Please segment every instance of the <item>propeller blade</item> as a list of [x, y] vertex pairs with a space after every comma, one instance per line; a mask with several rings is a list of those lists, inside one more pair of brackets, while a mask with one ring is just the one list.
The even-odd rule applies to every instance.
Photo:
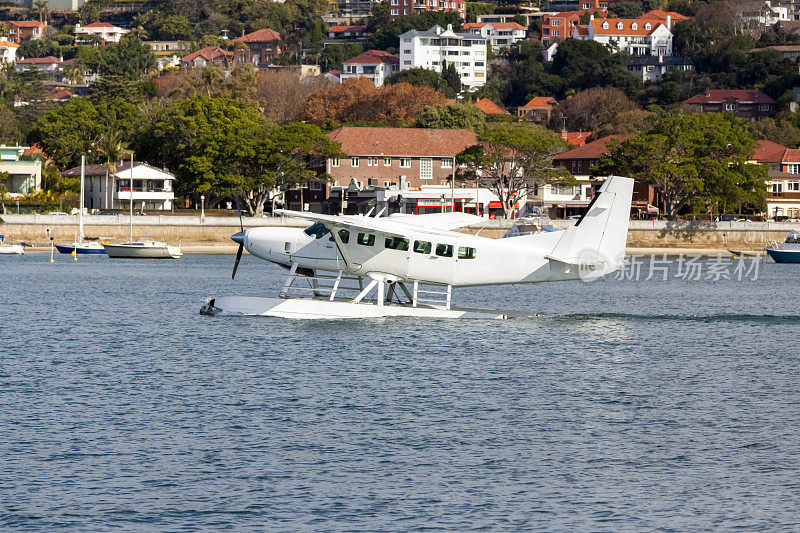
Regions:
[[237, 253], [235, 262], [232, 274], [232, 280], [236, 278], [235, 277], [239, 264], [240, 260], [242, 256], [244, 247], [243, 243], [240, 243], [239, 246]]

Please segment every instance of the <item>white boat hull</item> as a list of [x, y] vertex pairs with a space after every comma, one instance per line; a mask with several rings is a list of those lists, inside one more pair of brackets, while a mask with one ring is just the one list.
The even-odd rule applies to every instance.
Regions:
[[182, 253], [179, 246], [171, 246], [161, 243], [151, 245], [131, 244], [105, 244], [104, 247], [107, 253], [110, 258], [150, 259], [164, 259], [168, 258], [175, 259], [181, 257]]
[[277, 298], [228, 296], [208, 300], [201, 310], [201, 314], [213, 316], [222, 315], [237, 315], [266, 316], [297, 319], [357, 319], [407, 316], [412, 317], [439, 318], [502, 319], [525, 316], [536, 316], [531, 314], [477, 309], [422, 305], [415, 307], [409, 304], [400, 305], [396, 304], [377, 305], [372, 303], [354, 303], [347, 301], [334, 301], [305, 298]]
[[20, 245], [4, 245], [0, 247], [0, 255], [20, 255], [24, 254], [24, 247]]

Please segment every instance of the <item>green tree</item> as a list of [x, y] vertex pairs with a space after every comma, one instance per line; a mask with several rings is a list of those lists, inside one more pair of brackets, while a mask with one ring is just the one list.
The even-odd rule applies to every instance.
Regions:
[[445, 86], [445, 82], [440, 74], [433, 70], [420, 67], [415, 67], [410, 69], [400, 71], [386, 78], [384, 84], [389, 85], [403, 83], [408, 83], [415, 86], [424, 86], [431, 87], [437, 90], [442, 90]]
[[666, 213], [674, 221], [678, 214], [691, 203], [702, 203], [705, 211], [718, 213], [739, 208], [745, 204], [763, 204], [766, 187], [767, 170], [764, 166], [750, 163], [756, 145], [743, 122], [728, 114], [693, 114], [668, 116], [659, 120], [647, 133], [610, 146], [609, 155], [603, 157], [596, 171], [600, 174], [619, 174], [628, 176], [653, 186], [662, 193]]
[[156, 67], [156, 60], [149, 47], [143, 43], [137, 36], [126, 35], [121, 38], [120, 42], [107, 48], [100, 66], [100, 72], [105, 75], [122, 76], [132, 80], [140, 80]]
[[313, 179], [327, 179], [326, 175], [319, 175], [312, 165], [314, 159], [326, 159], [332, 157], [346, 157], [339, 149], [338, 143], [332, 143], [319, 127], [310, 124], [292, 123], [284, 126], [274, 127], [259, 145], [257, 167], [251, 173], [239, 175], [232, 188], [241, 197], [253, 216], [262, 216], [266, 203], [285, 190]]
[[430, 106], [424, 109], [415, 122], [415, 126], [425, 128], [456, 129], [468, 129], [477, 132], [481, 132], [485, 126], [486, 120], [486, 116], [483, 112], [472, 105], [462, 104], [449, 104], [445, 105]]
[[594, 41], [571, 39], [567, 39], [559, 45], [551, 67], [551, 73], [561, 77], [564, 81], [563, 92], [569, 89], [585, 90], [592, 87], [615, 87], [623, 91], [629, 96], [637, 95], [643, 86], [642, 80], [627, 70], [627, 54], [613, 54], [603, 45]]
[[471, 23], [476, 22], [478, 16], [491, 14], [495, 12], [497, 5], [489, 2], [468, 2], [466, 10], [466, 22]]
[[150, 161], [169, 168], [175, 173], [178, 192], [182, 194], [205, 194], [209, 206], [214, 206], [224, 195], [236, 192], [246, 180], [260, 174], [262, 170], [259, 163], [265, 140], [273, 126], [263, 119], [255, 108], [243, 102], [223, 97], [210, 97], [206, 95], [199, 95], [188, 99], [175, 101], [159, 112], [137, 133], [137, 153], [141, 153]]
[[468, 173], [475, 174], [480, 171], [483, 185], [487, 185], [500, 199], [506, 218], [510, 218], [520, 197], [547, 183], [574, 183], [574, 178], [562, 167], [553, 167], [553, 157], [571, 147], [561, 137], [542, 127], [520, 123], [499, 123], [487, 126], [478, 138], [479, 143], [459, 154], [458, 159], [466, 168]]
[[609, 5], [608, 9], [609, 13], [619, 18], [637, 18], [641, 17], [643, 13], [641, 2], [627, 2], [616, 2]]
[[17, 50], [17, 56], [27, 58], [38, 58], [51, 56], [59, 58], [62, 54], [62, 47], [55, 40], [48, 38], [40, 39], [29, 39], [22, 42]]
[[476, 96], [488, 98], [496, 102], [501, 102], [508, 107], [514, 107], [522, 105], [535, 96], [552, 96], [561, 92], [563, 84], [562, 78], [549, 73], [542, 61], [542, 45], [538, 42], [523, 41], [516, 47], [512, 47], [507, 58], [509, 66], [499, 69], [494, 67], [486, 85], [479, 89]]
[[457, 96], [462, 90], [461, 76], [456, 68], [454, 63], [447, 63], [443, 60], [442, 71], [442, 77], [444, 82], [448, 89], [448, 96], [453, 97]]
[[364, 50], [362, 45], [358, 43], [343, 43], [343, 44], [328, 46], [320, 53], [317, 63], [321, 66], [323, 71], [336, 70], [341, 70], [343, 62], [361, 54]]

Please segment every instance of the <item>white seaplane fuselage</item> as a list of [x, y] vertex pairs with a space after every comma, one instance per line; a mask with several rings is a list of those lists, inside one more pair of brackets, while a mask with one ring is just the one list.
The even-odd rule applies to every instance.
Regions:
[[[446, 311], [450, 311], [450, 292], [452, 287], [529, 283], [596, 278], [620, 268], [623, 263], [633, 185], [632, 179], [611, 176], [606, 180], [580, 220], [568, 229], [500, 239], [493, 239], [451, 230], [481, 222], [482, 218], [462, 213], [446, 213], [426, 215], [397, 215], [381, 218], [361, 216], [338, 216], [282, 211], [287, 216], [307, 219], [312, 223], [308, 228], [266, 227], [251, 228], [233, 236], [251, 255], [289, 268], [292, 276], [304, 275], [312, 278], [324, 273], [366, 280], [378, 291], [377, 304], [383, 308], [386, 287], [395, 284], [410, 298], [412, 307], [417, 308], [417, 284], [447, 286]], [[271, 314], [277, 316], [295, 316], [290, 312], [281, 313], [272, 308], [282, 306], [265, 300], [264, 305], [250, 301], [226, 301], [225, 305], [240, 305], [249, 309], [262, 305], [267, 310], [245, 314]], [[369, 288], [350, 302], [358, 306]], [[410, 295], [406, 283], [414, 283], [414, 296]], [[326, 314], [316, 306], [310, 315]], [[346, 305], [335, 301], [332, 294], [329, 304]], [[389, 299], [396, 292], [390, 288]], [[294, 307], [308, 306], [301, 302]], [[219, 304], [209, 306], [217, 310]]]

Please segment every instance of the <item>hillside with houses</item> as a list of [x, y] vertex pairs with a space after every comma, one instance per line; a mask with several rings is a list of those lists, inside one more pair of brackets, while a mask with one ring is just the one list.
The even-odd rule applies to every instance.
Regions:
[[[242, 209], [259, 216], [279, 207], [328, 213], [464, 211], [491, 218], [533, 215], [563, 218], [582, 214], [609, 173], [636, 178], [633, 218], [715, 218], [732, 213], [754, 219], [800, 218], [800, 2], [779, 2], [558, 0], [550, 3], [419, 0], [301, 0], [237, 2], [230, 0], [154, 0], [139, 3], [84, 0], [19, 0], [0, 4], [0, 189], [3, 210], [17, 202], [30, 211], [75, 204], [81, 155], [90, 163], [92, 182], [85, 198], [89, 210], [119, 210], [126, 187], [138, 192], [136, 210]], [[131, 157], [148, 177], [128, 184], [122, 172]]]

